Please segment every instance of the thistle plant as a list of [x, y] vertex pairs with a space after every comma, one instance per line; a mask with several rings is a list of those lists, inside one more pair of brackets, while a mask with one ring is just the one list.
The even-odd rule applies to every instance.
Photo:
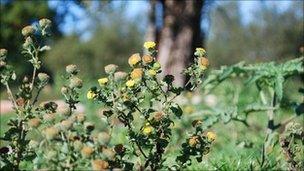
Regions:
[[[30, 77], [26, 76], [23, 79], [16, 94], [13, 94], [9, 84], [17, 78], [12, 66], [8, 65], [6, 59], [9, 56], [7, 50], [3, 49], [0, 50], [1, 56], [0, 60], [1, 66], [1, 82], [6, 88], [8, 96], [13, 105], [14, 112], [16, 116], [8, 121], [9, 128], [5, 133], [1, 140], [7, 142], [7, 146], [1, 148], [0, 160], [2, 169], [18, 170], [21, 162], [33, 160], [32, 159], [34, 155], [34, 151], [29, 148], [29, 140], [27, 136], [31, 126], [37, 126], [41, 123], [38, 118], [39, 112], [37, 106], [35, 105], [37, 101], [41, 90], [49, 81], [49, 76], [44, 73], [37, 73], [41, 66], [41, 53], [49, 49], [49, 46], [45, 45], [44, 42], [45, 38], [49, 36], [49, 29], [51, 25], [51, 21], [47, 19], [41, 19], [38, 25], [32, 26], [33, 25], [27, 26], [22, 29], [22, 34], [24, 37], [23, 49], [22, 53], [33, 66], [33, 72]], [[42, 110], [46, 110], [46, 108], [42, 108]], [[55, 108], [57, 106], [50, 106]]]
[[[181, 169], [191, 165], [192, 156], [200, 162], [203, 156], [209, 152], [210, 146], [215, 138], [215, 134], [211, 132], [206, 133], [206, 130], [201, 129], [200, 121], [193, 125], [194, 130], [182, 145], [180, 154], [171, 165], [165, 164], [166, 159], [165, 155], [167, 151], [169, 143], [172, 138], [172, 131], [175, 119], [181, 119], [183, 112], [180, 106], [175, 100], [182, 92], [186, 91], [185, 87], [179, 87], [174, 85], [174, 77], [171, 75], [167, 75], [162, 78], [158, 75], [161, 71], [161, 66], [155, 57], [157, 55], [156, 44], [153, 42], [146, 42], [144, 46], [147, 53], [141, 56], [139, 53], [134, 54], [129, 58], [128, 62], [132, 70], [128, 73], [119, 71], [117, 66], [113, 64], [105, 66], [105, 71], [108, 76], [98, 79], [99, 86], [91, 88], [87, 94], [87, 99], [100, 103], [103, 107], [102, 116], [108, 121], [109, 127], [114, 129], [111, 120], [117, 119], [124, 125], [127, 130], [127, 136], [130, 143], [125, 145], [120, 144], [114, 145], [114, 149], [120, 147], [113, 160], [108, 160], [109, 165], [108, 169], [121, 168], [125, 170], [142, 169], [156, 170], [163, 169]], [[201, 48], [197, 48], [195, 55], [195, 62], [183, 72], [190, 77], [191, 89], [193, 89], [199, 84], [202, 77], [209, 64], [207, 59], [205, 50]], [[116, 135], [111, 135], [114, 139]]]
[[[234, 65], [226, 67], [222, 67], [218, 70], [213, 70], [202, 84], [202, 88], [207, 94], [224, 81], [237, 77], [241, 78], [247, 78], [243, 84], [248, 87], [250, 85], [255, 85], [259, 93], [259, 97], [256, 101], [241, 107], [239, 106], [238, 95], [236, 91], [236, 97], [233, 101], [228, 103], [231, 107], [223, 109], [212, 110], [207, 112], [213, 114], [209, 117], [206, 117], [205, 127], [209, 128], [221, 121], [226, 124], [232, 121], [242, 122], [247, 127], [251, 126], [248, 122], [248, 115], [255, 113], [263, 113], [267, 115], [268, 121], [266, 127], [266, 134], [264, 144], [261, 151], [262, 151], [261, 159], [258, 161], [260, 169], [266, 168], [266, 164], [267, 156], [271, 150], [278, 144], [279, 138], [278, 140], [279, 128], [284, 130], [284, 127], [296, 118], [303, 115], [302, 102], [294, 104], [298, 105], [291, 105], [295, 102], [287, 102], [290, 104], [290, 108], [294, 111], [294, 114], [285, 120], [277, 120], [277, 114], [282, 108], [281, 104], [284, 94], [284, 85], [287, 79], [293, 76], [298, 76], [304, 73], [303, 64], [303, 57], [299, 57], [285, 62], [286, 63], [277, 64], [273, 62], [257, 64], [252, 64], [246, 65], [243, 61]], [[283, 148], [286, 154], [288, 151], [286, 145]], [[294, 169], [296, 166], [292, 166]], [[297, 151], [297, 156], [299, 151]], [[301, 88], [300, 92], [302, 92]]]

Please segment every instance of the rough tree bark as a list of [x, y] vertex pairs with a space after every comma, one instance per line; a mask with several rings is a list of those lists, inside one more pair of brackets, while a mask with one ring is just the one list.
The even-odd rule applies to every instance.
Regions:
[[188, 66], [193, 59], [192, 55], [194, 51], [195, 47], [202, 46], [202, 41], [200, 25], [201, 17], [201, 13], [203, 6], [204, 0], [187, 0], [183, 1], [171, 0], [160, 0], [163, 7], [163, 24], [160, 35], [158, 48], [159, 52], [158, 54], [158, 58], [163, 68], [163, 74], [169, 74], [174, 75], [176, 84], [179, 85], [183, 85], [185, 82], [185, 78], [180, 74], [184, 68]]

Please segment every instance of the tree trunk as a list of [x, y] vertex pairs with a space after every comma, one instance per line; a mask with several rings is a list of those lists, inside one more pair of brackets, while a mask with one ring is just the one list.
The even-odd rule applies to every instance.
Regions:
[[145, 40], [148, 41], [152, 41], [157, 42], [157, 35], [156, 18], [156, 5], [157, 1], [155, 0], [150, 0], [150, 8], [148, 12], [148, 24]]
[[191, 0], [181, 1], [168, 0], [162, 1], [163, 7], [163, 27], [160, 34], [160, 38], [158, 50], [159, 50], [158, 57], [163, 69], [163, 74], [169, 74], [174, 75], [175, 79], [175, 83], [178, 85], [183, 85], [185, 82], [185, 77], [181, 73], [185, 67], [186, 68], [193, 59], [193, 54], [195, 47], [202, 46], [202, 41], [200, 27], [201, 16], [201, 12], [203, 5], [203, 0]]

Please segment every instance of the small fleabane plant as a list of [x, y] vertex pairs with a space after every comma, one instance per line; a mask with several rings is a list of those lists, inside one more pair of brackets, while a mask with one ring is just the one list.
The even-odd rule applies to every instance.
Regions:
[[[200, 124], [195, 124], [195, 133], [191, 134], [182, 146], [181, 154], [175, 158], [176, 163], [169, 166], [165, 164], [166, 158], [163, 156], [166, 154], [170, 140], [172, 137], [172, 130], [174, 123], [174, 119], [181, 119], [183, 112], [181, 108], [174, 99], [184, 91], [186, 91], [185, 87], [178, 87], [174, 85], [174, 77], [171, 75], [167, 75], [162, 78], [158, 75], [162, 72], [160, 63], [156, 59], [157, 51], [155, 42], [145, 42], [144, 45], [147, 53], [142, 56], [138, 53], [131, 55], [128, 62], [132, 70], [127, 73], [122, 71], [118, 71], [118, 67], [113, 64], [105, 66], [106, 76], [98, 79], [99, 86], [91, 88], [87, 93], [87, 99], [102, 103], [103, 107], [102, 115], [108, 120], [117, 119], [127, 128], [127, 134], [130, 144], [118, 145], [125, 152], [116, 154], [114, 159], [108, 161], [108, 169], [121, 168], [126, 170], [139, 169], [145, 169], [156, 170], [169, 168], [180, 169], [185, 167], [191, 164], [191, 156], [195, 156], [198, 161], [202, 161], [203, 155], [208, 153], [211, 144], [215, 138], [215, 134], [211, 132], [207, 133], [200, 128]], [[195, 54], [195, 60], [193, 64], [183, 72], [190, 77], [191, 89], [193, 89], [200, 83], [205, 71], [209, 65], [204, 48], [197, 48]], [[110, 128], [115, 127], [109, 120]], [[114, 138], [115, 135], [110, 135]]]

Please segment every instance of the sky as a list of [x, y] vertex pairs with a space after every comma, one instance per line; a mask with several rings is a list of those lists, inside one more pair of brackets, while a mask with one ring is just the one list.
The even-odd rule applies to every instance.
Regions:
[[[87, 30], [90, 25], [90, 20], [85, 11], [81, 8], [70, 1], [63, 1], [65, 2], [54, 0], [49, 0], [49, 6], [54, 9], [58, 12], [63, 12], [62, 3], [68, 4], [69, 10], [70, 15], [66, 15], [63, 24], [60, 25], [59, 28], [65, 35], [78, 34], [82, 40], [89, 40], [92, 35], [92, 32], [83, 30]], [[126, 19], [133, 19], [139, 15], [144, 14], [148, 11], [149, 7], [149, 2], [145, 0], [130, 0], [127, 4]], [[248, 24], [253, 19], [254, 11], [261, 4], [261, 0], [240, 0], [238, 1], [241, 10], [242, 18], [244, 24]], [[290, 5], [290, 1], [283, 0], [281, 1], [276, 0], [270, 1], [272, 0], [263, 2], [267, 6], [276, 5], [279, 10], [283, 11], [287, 9]], [[117, 0], [113, 0], [113, 6], [119, 6], [123, 1]], [[214, 2], [213, 6], [228, 2], [223, 0], [219, 0]], [[141, 20], [142, 23], [139, 25], [145, 25], [147, 20]], [[76, 22], [72, 17], [76, 17], [77, 18]]]

